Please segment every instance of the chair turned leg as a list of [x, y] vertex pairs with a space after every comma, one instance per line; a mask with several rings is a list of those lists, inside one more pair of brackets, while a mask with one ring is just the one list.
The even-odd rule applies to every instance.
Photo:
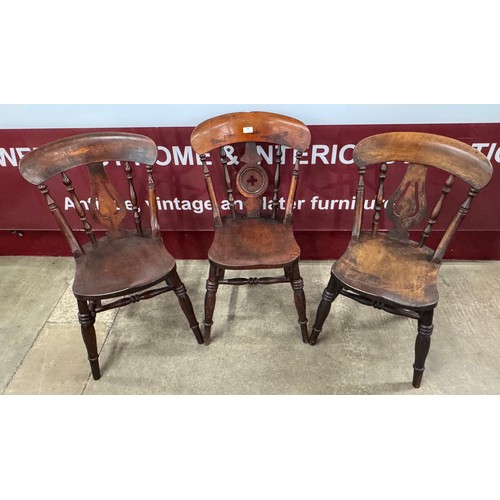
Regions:
[[182, 310], [186, 317], [198, 343], [203, 345], [203, 337], [197, 320], [195, 316], [192, 304], [185, 287], [180, 278], [175, 268], [167, 279], [167, 284], [173, 287], [173, 290], [177, 297]]
[[309, 341], [310, 346], [315, 344], [319, 335], [322, 330], [323, 325], [330, 311], [332, 302], [339, 294], [343, 286], [337, 281], [333, 275], [331, 275], [328, 285], [323, 292], [322, 299], [318, 307], [315, 321]]
[[303, 286], [304, 288], [303, 280], [300, 275], [299, 266], [297, 261], [291, 268], [285, 269], [285, 275], [289, 278], [294, 294], [294, 300], [298, 315], [298, 321], [300, 325], [303, 343], [308, 343], [308, 336], [306, 310], [306, 301]]
[[418, 322], [418, 333], [415, 345], [415, 362], [413, 366], [414, 370], [413, 381], [413, 387], [418, 388], [420, 387], [425, 367], [425, 361], [430, 347], [431, 337], [433, 329], [433, 310], [421, 312]]
[[96, 334], [94, 326], [95, 320], [95, 315], [91, 313], [86, 300], [77, 300], [79, 313], [78, 312], [78, 317], [81, 327], [81, 332], [87, 351], [93, 379], [97, 381], [100, 377], [100, 369], [99, 365]]
[[207, 346], [210, 344], [211, 328], [213, 324], [213, 314], [215, 306], [217, 289], [218, 289], [218, 281], [224, 273], [224, 270], [219, 268], [211, 263], [209, 271], [209, 276], [206, 282], [206, 291], [204, 307], [204, 342]]

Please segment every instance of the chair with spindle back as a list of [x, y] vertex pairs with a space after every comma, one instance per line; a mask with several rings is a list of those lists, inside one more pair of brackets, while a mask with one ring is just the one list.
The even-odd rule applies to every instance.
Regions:
[[[432, 134], [411, 132], [395, 132], [371, 136], [361, 141], [354, 149], [354, 160], [359, 169], [354, 226], [350, 243], [342, 257], [333, 265], [329, 282], [323, 293], [309, 343], [315, 344], [334, 299], [340, 294], [356, 301], [394, 314], [418, 319], [418, 333], [416, 339], [413, 387], [420, 387], [433, 329], [433, 313], [438, 301], [437, 277], [444, 255], [453, 236], [469, 209], [472, 200], [482, 188], [488, 184], [492, 175], [492, 167], [487, 158], [475, 149], [457, 140]], [[456, 176], [469, 185], [468, 195], [452, 219], [434, 251], [425, 244], [441, 211], [446, 197], [452, 187]], [[409, 236], [409, 230], [425, 219], [427, 211], [425, 185], [428, 167], [435, 167], [449, 174], [419, 239], [414, 242]], [[375, 198], [375, 208], [370, 230], [362, 231], [365, 186], [364, 175], [368, 165], [380, 165], [378, 187]], [[386, 213], [393, 225], [389, 232], [382, 232], [379, 228], [384, 200], [384, 185], [389, 171], [398, 168], [398, 164], [388, 166], [388, 162], [404, 162], [406, 169], [402, 181], [387, 202]]]
[[[39, 147], [22, 158], [19, 169], [22, 176], [30, 183], [38, 186], [70, 247], [75, 261], [75, 274], [73, 290], [78, 306], [78, 317], [83, 338], [88, 354], [92, 375], [95, 380], [100, 378], [97, 343], [94, 322], [97, 313], [153, 297], [173, 289], [198, 343], [203, 344], [203, 338], [185, 287], [177, 274], [175, 260], [164, 246], [158, 222], [153, 166], [157, 156], [157, 145], [149, 138], [141, 135], [119, 132], [98, 132], [76, 135], [61, 139]], [[63, 213], [49, 192], [46, 181], [59, 174], [85, 230], [89, 241], [81, 246]], [[97, 238], [85, 210], [66, 171], [86, 164], [90, 185], [90, 214], [93, 220], [108, 230], [106, 236]], [[123, 227], [127, 217], [127, 207], [117, 190], [109, 179], [103, 162], [122, 162], [125, 176], [134, 229]], [[133, 179], [133, 163], [145, 165], [146, 171], [150, 229], [143, 228], [142, 214]], [[150, 288], [165, 281], [167, 286]], [[119, 298], [103, 305], [102, 300]]]
[[[307, 323], [303, 282], [299, 270], [300, 249], [294, 238], [292, 226], [292, 214], [299, 173], [299, 164], [302, 153], [310, 144], [310, 132], [303, 123], [293, 118], [268, 112], [240, 112], [222, 115], [206, 120], [195, 128], [191, 136], [191, 144], [202, 160], [207, 189], [212, 205], [215, 230], [214, 239], [208, 253], [210, 266], [205, 299], [204, 337], [205, 345], [210, 343], [212, 321], [218, 285], [225, 284], [229, 285], [291, 283], [303, 341], [308, 342]], [[208, 165], [208, 153], [215, 149], [219, 150], [229, 215], [223, 217]], [[284, 276], [249, 278], [224, 278], [225, 270], [273, 269], [284, 269]], [[289, 171], [291, 175], [287, 198], [279, 198], [282, 170]], [[263, 155], [268, 163], [274, 163], [273, 184], [268, 191], [269, 176], [264, 164]], [[284, 169], [285, 155], [292, 160], [292, 148], [296, 155], [293, 169]], [[235, 200], [234, 184], [244, 200]], [[263, 205], [263, 196], [268, 192], [272, 199]], [[215, 153], [210, 160], [215, 163]], [[265, 147], [256, 144], [265, 143]], [[238, 153], [244, 148], [243, 154]]]

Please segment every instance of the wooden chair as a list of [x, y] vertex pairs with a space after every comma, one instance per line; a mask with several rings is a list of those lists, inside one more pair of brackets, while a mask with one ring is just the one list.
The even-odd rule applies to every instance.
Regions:
[[[354, 160], [359, 169], [354, 226], [350, 243], [342, 257], [333, 265], [329, 282], [323, 293], [309, 343], [314, 346], [330, 309], [332, 301], [340, 294], [356, 301], [394, 314], [418, 319], [418, 334], [416, 339], [413, 384], [415, 388], [420, 387], [433, 329], [433, 313], [438, 301], [437, 277], [445, 253], [451, 239], [469, 210], [472, 200], [483, 187], [487, 185], [492, 175], [492, 167], [486, 157], [473, 148], [454, 139], [425, 133], [397, 132], [377, 135], [362, 140], [354, 149]], [[446, 197], [452, 187], [456, 176], [469, 185], [467, 197], [453, 217], [435, 250], [428, 248], [425, 244], [441, 211]], [[425, 185], [428, 167], [436, 167], [448, 174], [440, 195], [430, 214], [420, 237], [414, 242], [409, 236], [409, 230], [425, 219], [427, 211]], [[362, 231], [365, 185], [364, 177], [366, 166], [380, 163], [378, 187], [370, 230]], [[381, 232], [379, 227], [384, 201], [384, 184], [389, 170], [398, 168], [397, 164], [387, 166], [392, 161], [405, 162], [406, 169], [403, 179], [387, 202], [386, 214], [392, 223], [390, 232]]]
[[[78, 317], [94, 380], [100, 379], [100, 372], [94, 322], [97, 313], [156, 296], [173, 289], [198, 343], [203, 344], [203, 338], [185, 287], [177, 274], [175, 260], [165, 248], [158, 223], [153, 166], [157, 156], [157, 148], [154, 142], [146, 136], [120, 132], [98, 132], [73, 136], [44, 145], [26, 155], [20, 162], [20, 173], [29, 182], [38, 186], [72, 251], [76, 266], [73, 291], [78, 303]], [[81, 246], [65, 217], [49, 192], [46, 181], [59, 174], [80, 219], [89, 241]], [[93, 220], [107, 229], [106, 236], [97, 238], [89, 221], [85, 210], [67, 173], [69, 169], [86, 164], [90, 183], [90, 214]], [[146, 166], [150, 229], [143, 228], [142, 213], [133, 180], [133, 163], [142, 163]], [[103, 164], [107, 161], [121, 162], [123, 166], [111, 168], [123, 170], [126, 188], [128, 192], [130, 213], [127, 218], [127, 207], [117, 190], [110, 181]], [[133, 229], [123, 227], [126, 220], [132, 218], [129, 224]], [[162, 282], [167, 286], [146, 290]], [[121, 297], [105, 305], [101, 301]]]
[[[294, 238], [292, 226], [292, 214], [299, 173], [299, 164], [302, 153], [310, 144], [310, 132], [302, 122], [289, 117], [267, 112], [240, 112], [214, 117], [198, 125], [191, 134], [191, 144], [202, 160], [207, 189], [213, 209], [215, 232], [214, 239], [208, 253], [210, 268], [206, 287], [204, 329], [204, 339], [207, 346], [210, 342], [212, 320], [218, 286], [222, 284], [229, 285], [291, 283], [303, 341], [308, 341], [305, 295], [299, 269], [300, 249]], [[220, 164], [216, 173], [224, 184], [226, 200], [229, 215], [223, 217], [208, 166], [208, 153], [217, 148], [220, 153]], [[225, 270], [284, 268], [284, 277], [235, 278], [224, 279]], [[287, 198], [279, 198], [282, 170], [288, 170], [291, 174]], [[283, 167], [284, 157], [292, 161], [292, 151], [283, 148], [292, 148], [297, 151], [293, 169]], [[263, 166], [265, 157], [266, 162], [275, 164], [273, 175], [274, 182], [268, 191], [270, 169]], [[234, 185], [244, 199], [235, 200]], [[266, 143], [259, 153], [257, 143]], [[266, 193], [268, 197], [264, 206], [263, 197]], [[216, 162], [212, 156], [210, 161]]]

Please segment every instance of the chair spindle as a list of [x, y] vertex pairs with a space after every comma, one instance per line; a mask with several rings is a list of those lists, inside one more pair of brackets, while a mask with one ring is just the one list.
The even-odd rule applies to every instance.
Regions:
[[76, 211], [79, 217], [82, 222], [84, 230], [92, 245], [97, 246], [96, 238], [94, 233], [92, 227], [88, 221], [86, 213], [77, 196], [71, 180], [65, 172], [61, 172], [62, 181], [71, 197], [73, 203]]
[[149, 207], [150, 213], [151, 229], [151, 233], [153, 238], [161, 237], [160, 227], [158, 221], [158, 210], [156, 197], [155, 184], [153, 177], [153, 165], [146, 165], [146, 170], [148, 178], [147, 184]]
[[373, 216], [372, 229], [372, 235], [376, 235], [377, 233], [379, 222], [381, 215], [381, 211], [383, 204], [383, 199], [384, 183], [386, 176], [387, 168], [387, 164], [383, 163], [380, 168], [379, 179], [379, 184], [377, 193], [376, 198], [375, 207], [375, 211]]
[[278, 198], [280, 183], [280, 171], [282, 155], [282, 150], [280, 145], [277, 145], [276, 160], [276, 166], [274, 182], [274, 187], [272, 205], [272, 218], [276, 218], [276, 216], [278, 205]]
[[208, 167], [206, 161], [206, 154], [200, 154], [200, 160], [202, 161], [205, 180], [206, 185], [209, 195], [212, 207], [214, 222], [215, 227], [221, 227], [223, 226], [220, 214], [215, 191], [213, 184]]
[[63, 215], [60, 210], [57, 204], [51, 196], [48, 188], [45, 184], [41, 184], [37, 186], [41, 192], [44, 196], [46, 200], [49, 209], [53, 215], [56, 221], [67, 241], [70, 247], [72, 252], [75, 257], [84, 253], [81, 247], [77, 241], [71, 229]]
[[429, 236], [431, 232], [432, 228], [436, 221], [441, 211], [443, 204], [445, 198], [450, 191], [454, 181], [454, 176], [450, 175], [447, 179], [442, 189], [440, 197], [430, 216], [429, 220], [427, 225], [423, 231], [418, 247], [422, 247]]
[[302, 156], [302, 152], [297, 151], [295, 165], [292, 173], [289, 192], [286, 206], [285, 210], [285, 214], [283, 222], [285, 224], [290, 224], [292, 221], [292, 215], [293, 207], [298, 180], [299, 174], [299, 166], [300, 160]]
[[129, 161], [125, 161], [125, 169], [126, 175], [129, 185], [129, 194], [133, 212], [134, 221], [136, 228], [137, 233], [141, 235], [143, 234], [141, 223], [141, 219], [138, 205], [137, 201], [137, 197], [133, 182], [132, 168]]
[[224, 147], [221, 147], [220, 152], [221, 161], [223, 165], [224, 177], [225, 177], [226, 189], [232, 217], [234, 220], [236, 217], [235, 208], [235, 204], [231, 180], [228, 169], [227, 164], [227, 155]]
[[358, 170], [359, 174], [356, 196], [356, 202], [355, 206], [356, 208], [355, 217], [352, 235], [352, 239], [356, 241], [360, 239], [359, 238], [361, 231], [363, 215], [364, 195], [364, 190], [365, 186], [364, 177], [366, 170], [366, 166], [359, 166]]
[[440, 263], [442, 260], [449, 244], [454, 234], [460, 225], [463, 219], [467, 214], [473, 198], [476, 196], [479, 191], [473, 188], [470, 188], [466, 199], [459, 208], [453, 219], [447, 228], [445, 233], [433, 255], [432, 262], [436, 263]]

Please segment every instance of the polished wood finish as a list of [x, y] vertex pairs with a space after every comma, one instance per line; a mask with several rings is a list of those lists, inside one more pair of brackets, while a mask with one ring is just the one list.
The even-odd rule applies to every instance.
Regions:
[[[299, 269], [300, 249], [294, 238], [292, 226], [293, 205], [299, 177], [299, 164], [302, 152], [310, 145], [310, 132], [304, 124], [294, 118], [265, 112], [243, 112], [223, 115], [204, 121], [195, 128], [191, 136], [191, 145], [200, 156], [203, 166], [207, 189], [213, 208], [215, 235], [208, 253], [210, 268], [206, 285], [204, 331], [205, 344], [210, 344], [217, 289], [219, 285], [248, 285], [287, 283], [292, 287], [303, 342], [308, 341], [305, 295]], [[221, 217], [221, 209], [207, 163], [207, 153], [211, 154], [210, 160], [215, 164], [217, 151], [219, 152], [225, 191], [229, 205], [229, 215]], [[295, 156], [290, 185], [286, 197], [286, 209], [279, 213], [279, 194], [282, 173], [288, 170], [282, 165], [283, 147], [295, 148]], [[266, 269], [282, 268], [285, 275], [277, 277], [224, 278], [225, 270]], [[256, 143], [268, 143], [274, 146], [273, 162], [274, 172], [265, 167]], [[237, 193], [244, 198], [242, 211], [238, 209], [234, 195], [233, 177]], [[231, 147], [233, 160], [237, 156], [235, 144], [243, 151], [234, 162], [229, 162], [226, 147]], [[270, 190], [271, 206], [263, 207], [262, 196]]]
[[[356, 146], [353, 155], [359, 171], [354, 225], [351, 240], [344, 254], [332, 266], [330, 279], [319, 304], [315, 322], [309, 341], [311, 345], [315, 344], [330, 310], [331, 304], [339, 294], [361, 303], [395, 314], [418, 320], [418, 334], [416, 339], [413, 387], [420, 388], [433, 327], [433, 313], [438, 303], [437, 278], [444, 254], [452, 238], [469, 210], [472, 200], [482, 188], [488, 184], [492, 174], [492, 167], [486, 157], [473, 148], [456, 140], [431, 134], [407, 132], [396, 132], [376, 135], [365, 139]], [[441, 213], [446, 197], [454, 185], [455, 177], [465, 181], [470, 187], [466, 199], [458, 209], [434, 251], [425, 245], [434, 224]], [[371, 231], [362, 231], [363, 223], [366, 167], [373, 164], [381, 164]], [[383, 204], [384, 187], [390, 171], [399, 167], [388, 162], [405, 162], [406, 171], [401, 182], [387, 201], [386, 211], [392, 226], [382, 231], [379, 226]], [[438, 199], [428, 215], [425, 185], [427, 176], [437, 168], [449, 173]], [[417, 242], [410, 239], [409, 230], [415, 227], [427, 217], [427, 222]]]
[[255, 112], [243, 112], [224, 114], [207, 120], [199, 124], [191, 136], [191, 143], [195, 151], [200, 155], [221, 147], [227, 145], [244, 142], [260, 142], [283, 145], [303, 152], [310, 145], [310, 130], [300, 121], [290, 117], [274, 113], [253, 111]]
[[[86, 346], [93, 379], [100, 379], [99, 357], [94, 326], [96, 313], [154, 297], [173, 290], [199, 344], [203, 343], [203, 338], [186, 290], [177, 273], [175, 261], [163, 244], [158, 222], [153, 165], [156, 161], [157, 147], [151, 139], [141, 135], [118, 132], [99, 132], [72, 136], [37, 148], [22, 159], [19, 169], [22, 176], [30, 183], [37, 184], [67, 241], [75, 258], [75, 274], [73, 290], [78, 306], [78, 317], [84, 342]], [[59, 207], [51, 195], [45, 182], [59, 173], [73, 203], [89, 241], [83, 244], [79, 243]], [[92, 220], [107, 230], [106, 236], [97, 238], [67, 171], [87, 165], [90, 196], [90, 213]], [[131, 163], [145, 163], [151, 228], [143, 229], [142, 225], [140, 204], [134, 184], [134, 171], [138, 168]], [[125, 190], [132, 206], [131, 214], [127, 214], [126, 205], [118, 190], [109, 179], [104, 164], [107, 160], [123, 162]], [[130, 216], [136, 229], [126, 229], [125, 222]], [[167, 286], [151, 288], [163, 282]]]

